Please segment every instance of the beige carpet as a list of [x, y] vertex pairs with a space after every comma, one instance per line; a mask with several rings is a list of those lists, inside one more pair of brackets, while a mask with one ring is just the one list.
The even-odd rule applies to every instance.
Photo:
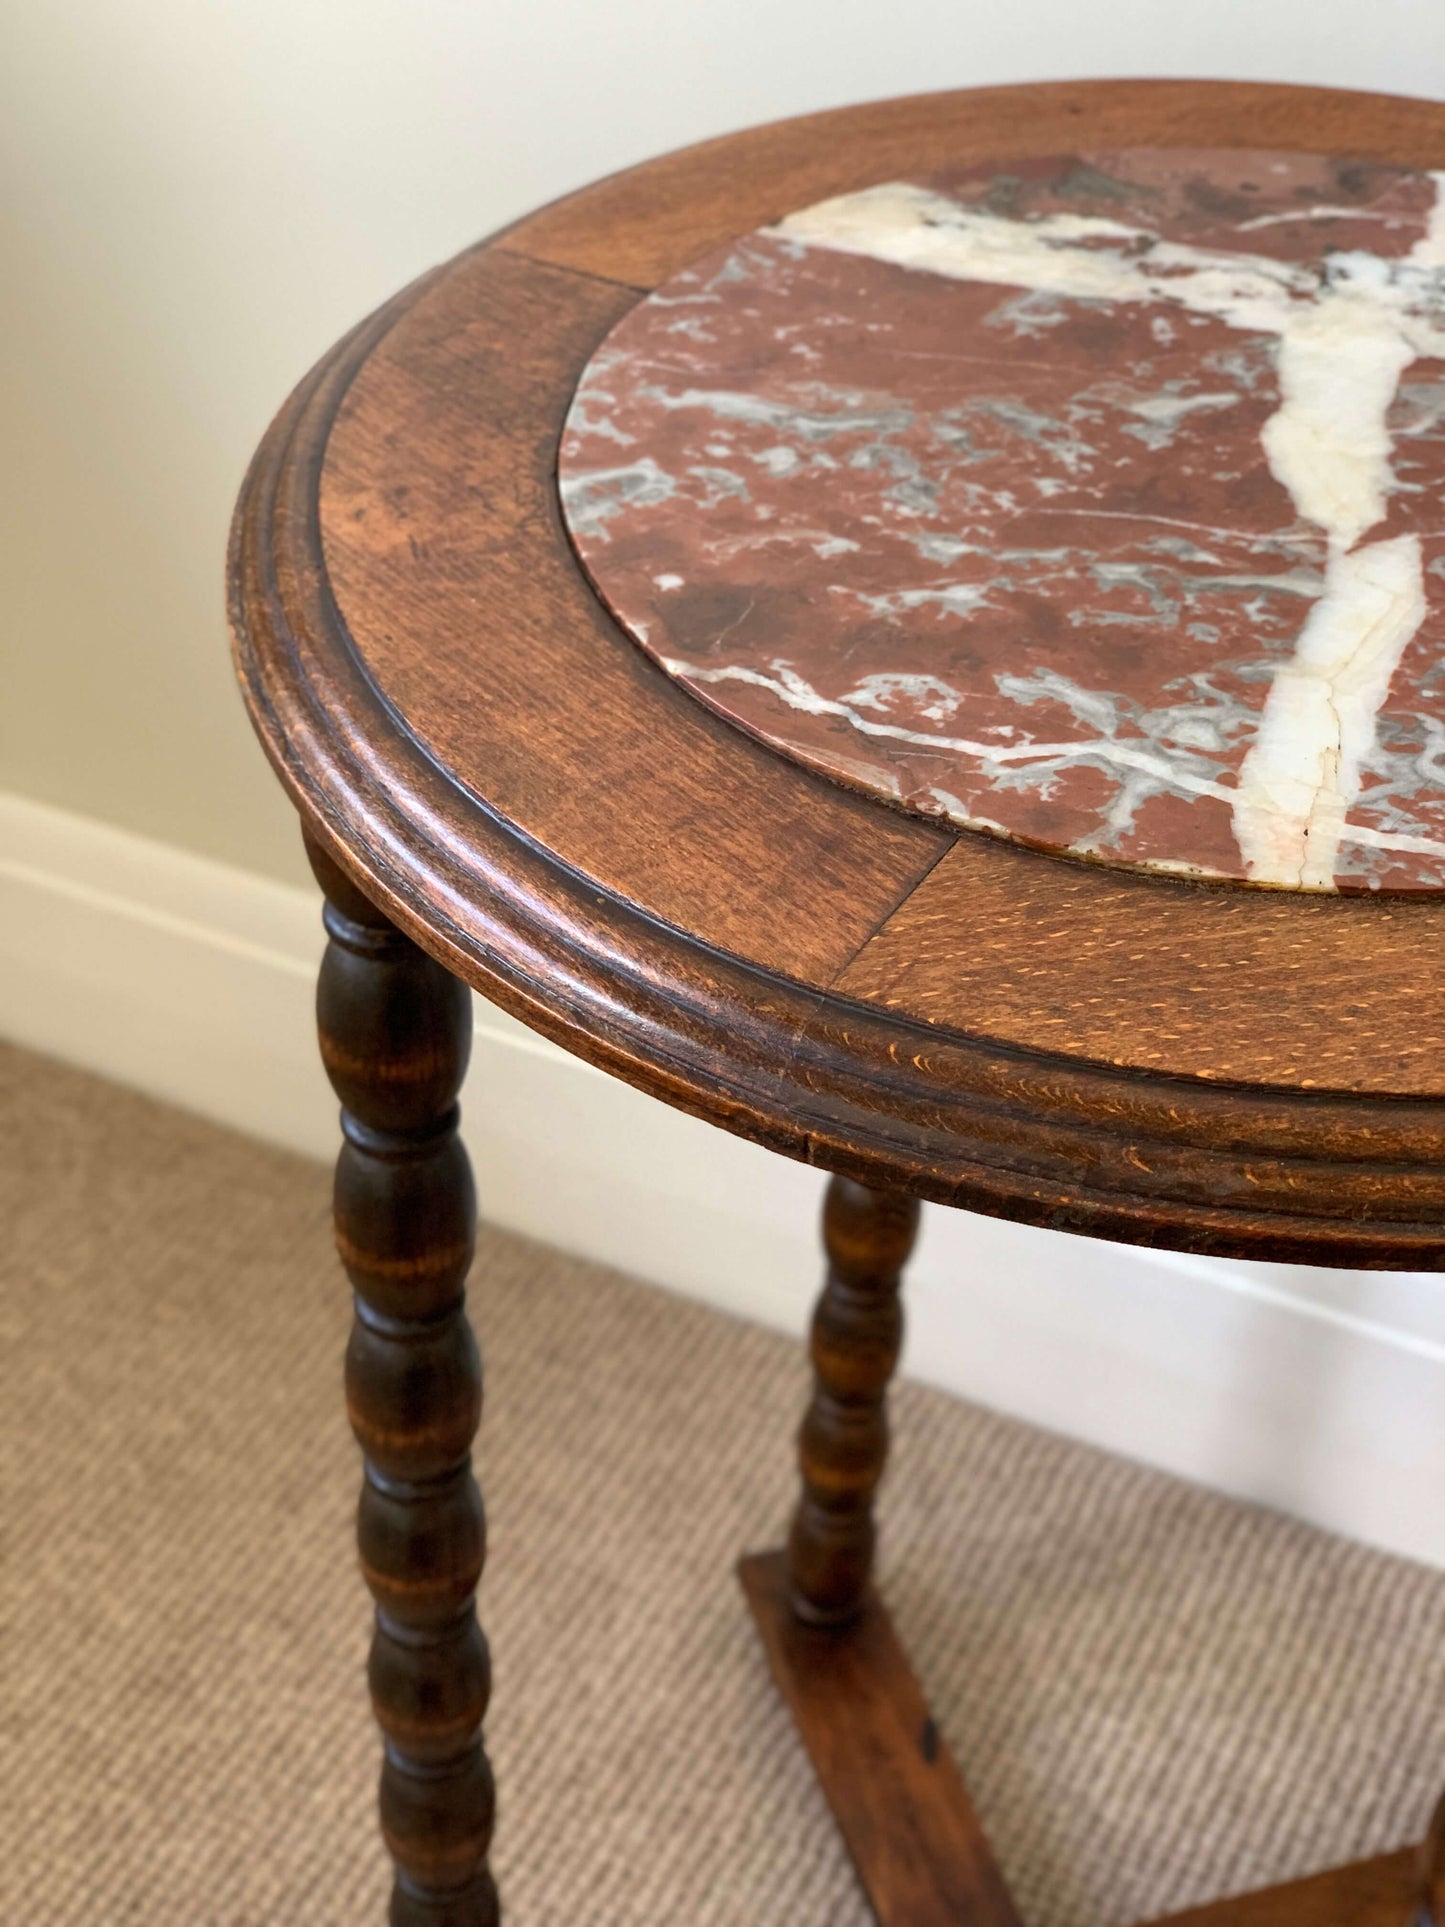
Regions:
[[[386, 1879], [370, 1813], [376, 1752], [361, 1685], [367, 1611], [349, 1552], [355, 1467], [338, 1394], [348, 1304], [330, 1254], [323, 1171], [19, 1052], [0, 1049], [0, 1920], [8, 1927], [368, 1927], [383, 1920]], [[1096, 1927], [1391, 1844], [1415, 1830], [1445, 1769], [1445, 1579], [912, 1388], [901, 1393], [886, 1510], [885, 1588], [1032, 1927]], [[514, 1927], [861, 1927], [867, 1916], [752, 1638], [730, 1568], [738, 1549], [772, 1541], [790, 1497], [789, 1438], [804, 1384], [794, 1346], [508, 1235], [486, 1234], [472, 1292], [491, 1372], [481, 1465], [494, 1531], [483, 1600], [498, 1664], [491, 1738], [502, 1791], [497, 1865]]]

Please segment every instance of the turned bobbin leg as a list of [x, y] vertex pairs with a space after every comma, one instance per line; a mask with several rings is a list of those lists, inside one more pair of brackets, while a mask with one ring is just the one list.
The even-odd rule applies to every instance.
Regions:
[[876, 1539], [872, 1500], [884, 1467], [888, 1446], [887, 1389], [896, 1365], [902, 1336], [901, 1275], [917, 1234], [919, 1207], [917, 1200], [834, 1176], [826, 1194], [822, 1226], [829, 1268], [812, 1324], [811, 1353], [815, 1374], [814, 1391], [798, 1437], [803, 1490], [787, 1544], [789, 1591], [794, 1611], [809, 1624], [841, 1626], [857, 1618], [864, 1604]]
[[308, 856], [326, 895], [327, 948], [318, 989], [318, 1028], [325, 1067], [342, 1104], [343, 1145], [334, 1176], [336, 1241], [355, 1291], [355, 1318], [346, 1360], [347, 1409], [365, 1461], [357, 1528], [362, 1571], [376, 1605], [368, 1682], [385, 1743], [380, 1788], [381, 1826], [396, 1869], [389, 1919], [392, 1927], [494, 1927], [500, 1912], [487, 1861], [494, 1811], [493, 1781], [479, 1731], [491, 1687], [488, 1650], [476, 1618], [474, 1597], [484, 1561], [486, 1523], [469, 1456], [481, 1405], [481, 1365], [465, 1314], [463, 1289], [474, 1246], [475, 1202], [470, 1167], [459, 1137], [457, 1096], [470, 1048], [470, 993], [377, 911], [322, 850], [308, 840]]
[[834, 1176], [827, 1190], [823, 1224], [829, 1270], [812, 1325], [813, 1394], [798, 1437], [803, 1489], [785, 1550], [744, 1557], [739, 1574], [772, 1671], [813, 1764], [881, 1927], [1021, 1927], [961, 1779], [870, 1575], [875, 1543], [873, 1500], [888, 1452], [887, 1393], [902, 1339], [901, 1274], [916, 1238], [920, 1207], [910, 1198]]

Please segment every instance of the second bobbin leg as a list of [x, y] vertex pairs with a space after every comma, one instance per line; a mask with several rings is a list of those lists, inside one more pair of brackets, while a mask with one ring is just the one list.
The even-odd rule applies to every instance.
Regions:
[[834, 1176], [826, 1194], [822, 1224], [829, 1271], [812, 1322], [811, 1353], [815, 1374], [814, 1389], [798, 1438], [803, 1491], [790, 1531], [787, 1554], [789, 1592], [794, 1613], [811, 1624], [839, 1626], [854, 1620], [863, 1609], [876, 1540], [873, 1502], [888, 1450], [887, 1390], [898, 1360], [903, 1324], [900, 1290], [903, 1270], [916, 1238], [921, 1208], [915, 1199]]
[[751, 1555], [740, 1563], [740, 1578], [773, 1675], [806, 1747], [880, 1927], [1021, 1927], [960, 1776], [871, 1577], [876, 1535], [873, 1507], [888, 1448], [887, 1396], [902, 1338], [901, 1276], [917, 1234], [920, 1206], [905, 1195], [834, 1176], [826, 1194], [823, 1227], [829, 1269], [812, 1325], [813, 1391], [798, 1438], [803, 1487], [785, 1550]]

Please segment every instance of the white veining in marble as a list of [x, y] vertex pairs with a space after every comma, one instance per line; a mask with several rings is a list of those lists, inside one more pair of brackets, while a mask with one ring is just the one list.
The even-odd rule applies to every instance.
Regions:
[[[1236, 832], [1252, 881], [1330, 888], [1342, 838], [1387, 845], [1387, 834], [1344, 823], [1375, 745], [1376, 721], [1392, 676], [1426, 609], [1419, 538], [1411, 535], [1359, 548], [1362, 537], [1383, 518], [1395, 479], [1387, 417], [1403, 372], [1416, 357], [1445, 355], [1445, 332], [1431, 319], [1445, 295], [1445, 174], [1435, 175], [1436, 199], [1428, 231], [1407, 256], [1392, 261], [1360, 250], [1331, 255], [1322, 268], [1169, 242], [1109, 217], [1057, 214], [1015, 221], [909, 183], [890, 183], [820, 203], [780, 222], [772, 233], [796, 244], [861, 254], [915, 270], [1075, 299], [1173, 304], [1246, 331], [1277, 336], [1280, 402], [1261, 438], [1268, 465], [1301, 514], [1325, 534], [1329, 550], [1322, 590], [1301, 628], [1296, 650], [1276, 671], [1257, 734], [1230, 795]], [[1098, 745], [1030, 745], [1032, 759]], [[777, 691], [789, 703], [806, 704], [807, 696], [780, 677]], [[967, 745], [994, 764], [1006, 756], [999, 746]], [[852, 712], [851, 721], [865, 733], [889, 728]], [[1410, 838], [1409, 847], [1445, 851], [1425, 838]], [[1214, 397], [1190, 397], [1188, 407], [1209, 406]]]
[[1426, 615], [1418, 536], [1408, 535], [1349, 551], [1332, 545], [1324, 592], [1309, 613], [1295, 651], [1275, 673], [1255, 741], [1242, 765], [1233, 814], [1235, 832], [1251, 878], [1325, 889], [1332, 887], [1347, 809], [1358, 794], [1361, 768], [1374, 745], [1377, 718], [1402, 652]]

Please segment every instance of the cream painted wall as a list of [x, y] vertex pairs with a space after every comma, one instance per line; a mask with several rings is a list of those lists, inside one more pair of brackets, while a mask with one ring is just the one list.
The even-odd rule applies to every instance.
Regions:
[[1164, 72], [1313, 81], [1425, 94], [1445, 91], [1445, 6], [1438, 0], [1170, 0], [1017, 0], [1007, 7], [954, 0], [271, 0], [13, 0], [0, 10], [0, 448], [0, 786], [283, 879], [302, 875], [289, 816], [251, 741], [224, 662], [220, 563], [230, 503], [251, 445], [291, 383], [343, 328], [414, 273], [544, 198], [664, 148], [748, 123], [884, 93], [1052, 76]]

